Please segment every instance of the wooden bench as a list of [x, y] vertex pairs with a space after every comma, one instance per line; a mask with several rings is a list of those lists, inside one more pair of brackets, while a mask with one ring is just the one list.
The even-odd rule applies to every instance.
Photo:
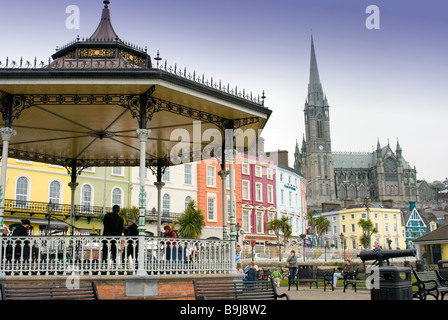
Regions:
[[289, 301], [289, 296], [286, 294], [278, 294], [273, 279], [268, 280], [246, 281], [239, 280], [227, 281], [217, 281], [193, 280], [196, 300], [276, 300], [279, 298], [285, 298]]
[[335, 269], [330, 270], [326, 270], [318, 268], [316, 269], [299, 269], [295, 279], [288, 282], [288, 290], [290, 290], [291, 285], [295, 285], [298, 291], [298, 285], [303, 282], [304, 283], [309, 283], [311, 289], [313, 283], [315, 283], [317, 289], [319, 281], [324, 283], [324, 291], [326, 291], [327, 284], [331, 286], [333, 291], [333, 277]]
[[412, 284], [418, 286], [418, 291], [413, 293], [413, 297], [415, 297], [422, 300], [426, 300], [426, 298], [429, 294], [438, 300], [439, 298], [439, 293], [441, 296], [441, 300], [444, 300], [444, 296], [448, 293], [447, 279], [442, 278], [440, 274], [437, 270], [426, 272], [418, 272], [414, 269], [413, 272], [417, 281]]
[[55, 299], [60, 300], [99, 300], [99, 298], [95, 282], [89, 283], [91, 284], [81, 285], [72, 289], [63, 285], [45, 286], [12, 286], [4, 283], [0, 284], [2, 300], [51, 300]]

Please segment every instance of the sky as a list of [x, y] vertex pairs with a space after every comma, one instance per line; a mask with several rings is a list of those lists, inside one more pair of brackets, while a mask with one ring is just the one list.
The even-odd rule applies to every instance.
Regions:
[[[121, 39], [149, 49], [147, 53], [154, 58], [158, 51], [166, 64], [191, 70], [208, 78], [259, 95], [264, 91], [266, 96], [265, 105], [273, 112], [261, 135], [265, 138], [265, 151], [288, 150], [291, 167], [296, 140], [301, 144], [304, 133], [304, 105], [307, 94], [309, 75], [311, 33], [313, 35], [321, 82], [330, 106], [332, 151], [372, 152], [379, 140], [382, 147], [389, 143], [394, 151], [398, 140], [403, 151], [403, 157], [418, 170], [417, 179], [430, 182], [448, 178], [448, 107], [446, 98], [448, 91], [448, 18], [448, 2], [442, 0], [189, 0], [110, 0], [112, 26]], [[0, 61], [4, 63], [7, 57], [14, 60], [47, 61], [57, 48], [79, 36], [90, 37], [98, 26], [103, 6], [102, 0], [33, 0], [3, 1], [0, 7]], [[73, 25], [73, 11], [67, 10], [70, 5], [79, 9], [79, 25]]]

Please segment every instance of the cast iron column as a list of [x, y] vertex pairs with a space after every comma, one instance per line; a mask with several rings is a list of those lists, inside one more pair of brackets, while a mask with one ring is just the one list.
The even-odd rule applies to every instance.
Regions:
[[[5, 191], [6, 181], [7, 165], [9, 149], [9, 143], [11, 138], [16, 135], [16, 131], [9, 127], [5, 127], [0, 129], [0, 133], [2, 137], [3, 142], [2, 157], [1, 174], [0, 189], [0, 230], [3, 235], [4, 214], [5, 202]], [[0, 258], [3, 254], [2, 249], [4, 244], [0, 242]], [[0, 275], [4, 275], [3, 268], [0, 268]], [[0, 259], [1, 262], [5, 261], [4, 259]]]
[[146, 158], [146, 143], [149, 136], [152, 130], [146, 129], [137, 129], [136, 132], [140, 142], [140, 173], [139, 171], [140, 179], [139, 204], [139, 220], [138, 229], [139, 233], [138, 240], [138, 266], [137, 275], [145, 275], [147, 274], [144, 268], [145, 256], [144, 257], [145, 243], [145, 220], [146, 208], [145, 204], [146, 200], [145, 184]]
[[155, 235], [159, 237], [164, 235], [162, 235], [161, 220], [161, 209], [162, 193], [162, 189], [165, 184], [162, 180], [162, 174], [163, 176], [162, 169], [162, 162], [159, 158], [157, 161], [157, 167], [156, 180], [158, 181], [154, 182], [155, 187], [156, 185], [157, 191], [157, 235]]

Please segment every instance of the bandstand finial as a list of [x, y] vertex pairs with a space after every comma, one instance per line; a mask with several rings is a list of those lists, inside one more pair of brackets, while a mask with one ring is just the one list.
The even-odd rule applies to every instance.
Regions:
[[108, 8], [108, 6], [110, 3], [110, 1], [108, 0], [104, 0], [103, 2], [105, 6], [105, 8]]

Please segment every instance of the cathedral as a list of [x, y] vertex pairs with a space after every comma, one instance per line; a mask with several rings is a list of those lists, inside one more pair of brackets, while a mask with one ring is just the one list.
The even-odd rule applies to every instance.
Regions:
[[294, 155], [295, 159], [294, 168], [306, 177], [308, 183], [307, 188], [307, 204], [309, 208], [314, 209], [321, 207], [323, 203], [342, 203], [347, 200], [352, 200], [355, 204], [363, 203], [366, 198], [375, 201], [391, 204], [395, 207], [409, 207], [409, 201], [418, 201], [418, 192], [416, 175], [417, 171], [402, 157], [402, 150], [398, 141], [394, 149], [388, 144], [382, 147], [378, 139], [376, 150], [370, 152], [332, 152], [329, 110], [329, 105], [320, 81], [313, 39], [311, 37], [311, 51], [308, 93], [304, 108], [305, 130], [301, 148], [297, 141]]

